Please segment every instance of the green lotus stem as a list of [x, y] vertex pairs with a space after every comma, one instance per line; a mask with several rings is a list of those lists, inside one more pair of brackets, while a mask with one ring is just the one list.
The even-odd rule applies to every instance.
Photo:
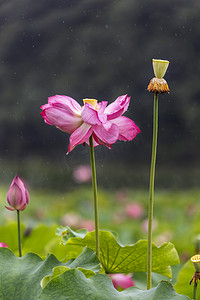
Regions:
[[194, 284], [193, 295], [193, 300], [196, 300], [197, 284], [199, 283], [195, 282]]
[[149, 205], [148, 226], [148, 244], [147, 263], [147, 289], [151, 289], [151, 284], [152, 260], [152, 230], [153, 214], [154, 194], [155, 173], [156, 160], [157, 146], [158, 126], [158, 93], [154, 93], [154, 103], [153, 124], [153, 132], [152, 151], [151, 166], [150, 175], [149, 196]]
[[90, 151], [90, 156], [92, 175], [93, 192], [94, 200], [94, 206], [95, 224], [95, 231], [96, 249], [96, 254], [99, 259], [100, 259], [100, 250], [99, 231], [99, 226], [98, 207], [98, 202], [97, 185], [96, 170], [95, 163], [95, 159], [93, 143], [93, 136], [91, 135], [89, 139]]
[[20, 212], [21, 211], [17, 210], [17, 218], [18, 232], [18, 243], [19, 257], [22, 257], [21, 242], [21, 236], [20, 221]]

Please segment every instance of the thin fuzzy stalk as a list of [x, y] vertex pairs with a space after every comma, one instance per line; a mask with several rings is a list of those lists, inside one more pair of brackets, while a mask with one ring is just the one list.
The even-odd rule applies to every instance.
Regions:
[[20, 212], [21, 211], [17, 210], [17, 218], [18, 232], [18, 245], [19, 253], [19, 257], [22, 257], [21, 242], [21, 235], [20, 220]]
[[153, 214], [154, 194], [155, 173], [156, 160], [157, 146], [158, 126], [158, 93], [154, 93], [154, 102], [153, 123], [153, 130], [152, 151], [151, 166], [150, 175], [149, 196], [149, 203], [148, 224], [148, 243], [147, 264], [147, 289], [150, 289], [151, 287], [152, 282], [151, 278], [152, 268], [152, 230]]
[[193, 300], [196, 300], [197, 286], [198, 283], [196, 282], [194, 283], [193, 296]]
[[97, 185], [96, 170], [95, 163], [95, 159], [93, 143], [93, 136], [91, 135], [89, 139], [90, 151], [90, 156], [92, 175], [93, 192], [94, 200], [94, 206], [95, 224], [95, 230], [96, 248], [96, 254], [99, 259], [100, 259], [100, 250], [99, 231], [99, 226], [98, 207], [98, 202]]

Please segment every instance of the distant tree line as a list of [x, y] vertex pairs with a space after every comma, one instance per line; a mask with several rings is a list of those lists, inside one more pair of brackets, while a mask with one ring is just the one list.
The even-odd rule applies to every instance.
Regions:
[[152, 58], [168, 59], [171, 63], [165, 77], [171, 90], [170, 94], [161, 96], [159, 102], [159, 162], [167, 165], [171, 162], [178, 164], [199, 164], [200, 140], [199, 130], [200, 112], [200, 61], [199, 57], [200, 41], [199, 37], [200, 27], [200, 2], [196, 0], [187, 1], [181, 0], [170, 1], [148, 0], [109, 0], [54, 0], [40, 1], [24, 0], [16, 1], [12, 0], [6, 1], [2, 0], [0, 14], [0, 31], [1, 35], [0, 62], [1, 107], [0, 112], [0, 157], [5, 158], [13, 158], [20, 159], [26, 156], [39, 156], [56, 157], [61, 150], [67, 150], [68, 136], [51, 127], [44, 124], [40, 114], [40, 106], [48, 101], [46, 97], [57, 94], [63, 94], [71, 96], [80, 102], [86, 97], [94, 97], [100, 101], [104, 100], [113, 101], [120, 95], [127, 93], [133, 98], [127, 115], [135, 121], [142, 131], [135, 141], [128, 145], [116, 147], [114, 159], [121, 159], [127, 162], [134, 160], [140, 163], [149, 160], [151, 149], [152, 125], [152, 112], [153, 96], [145, 90], [153, 74], [151, 63]]

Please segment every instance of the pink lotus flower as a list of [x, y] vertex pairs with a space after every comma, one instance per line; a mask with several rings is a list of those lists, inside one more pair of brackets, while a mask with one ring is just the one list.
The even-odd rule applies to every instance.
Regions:
[[3, 247], [8, 248], [8, 245], [6, 243], [0, 242], [0, 247]]
[[58, 95], [48, 98], [48, 104], [41, 106], [42, 111], [41, 114], [45, 122], [50, 125], [54, 125], [59, 129], [67, 133], [71, 134], [68, 153], [73, 150], [75, 146], [85, 143], [89, 144], [89, 139], [92, 134], [93, 137], [94, 146], [100, 145], [104, 145], [111, 149], [112, 145], [118, 140], [129, 141], [133, 140], [140, 131], [140, 130], [132, 120], [121, 115], [128, 109], [130, 98], [126, 95], [120, 96], [112, 103], [107, 106], [108, 102], [104, 101], [98, 103], [96, 99], [83, 99], [84, 105], [81, 107], [74, 99], [67, 96]]
[[18, 175], [16, 175], [9, 188], [7, 196], [7, 201], [10, 206], [11, 207], [8, 207], [6, 206], [7, 209], [12, 211], [16, 210], [23, 211], [26, 207], [29, 202], [29, 195], [28, 191], [25, 186], [23, 181], [20, 179]]
[[124, 289], [128, 288], [135, 285], [135, 284], [131, 276], [132, 275], [127, 275], [119, 273], [120, 274], [109, 274], [110, 277], [112, 281], [115, 288], [116, 289], [118, 289], [120, 287]]

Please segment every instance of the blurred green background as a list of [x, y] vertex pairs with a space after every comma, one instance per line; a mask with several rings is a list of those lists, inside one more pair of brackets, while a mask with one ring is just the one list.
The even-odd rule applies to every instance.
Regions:
[[40, 106], [46, 103], [48, 97], [57, 94], [69, 95], [81, 103], [83, 98], [89, 97], [112, 102], [120, 95], [128, 93], [132, 98], [127, 115], [133, 119], [142, 131], [133, 142], [117, 142], [111, 151], [102, 146], [96, 148], [99, 185], [106, 188], [127, 187], [148, 189], [149, 168], [151, 153], [153, 95], [147, 92], [147, 86], [153, 75], [151, 62], [152, 58], [168, 59], [171, 63], [165, 77], [171, 90], [170, 95], [160, 95], [159, 135], [156, 186], [162, 188], [184, 188], [199, 187], [200, 169], [199, 107], [200, 87], [199, 81], [200, 65], [199, 55], [200, 45], [199, 33], [200, 29], [200, 2], [196, 0], [187, 1], [181, 0], [170, 1], [148, 0], [109, 0], [50, 0], [42, 1], [20, 0], [1, 0], [0, 21], [0, 74], [1, 98], [0, 121], [0, 164], [1, 168], [0, 177], [2, 184], [9, 184], [17, 171], [34, 188], [50, 188], [65, 191], [73, 186], [72, 172], [77, 165], [90, 163], [88, 147], [78, 146], [70, 155], [66, 156], [69, 140], [68, 135], [44, 123], [40, 114]]

